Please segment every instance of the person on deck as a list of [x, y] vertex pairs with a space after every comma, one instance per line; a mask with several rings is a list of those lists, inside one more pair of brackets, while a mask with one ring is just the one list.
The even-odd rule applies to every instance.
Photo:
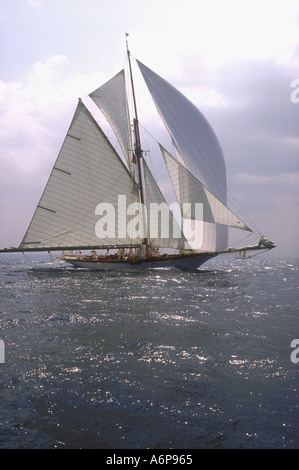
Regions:
[[146, 247], [145, 242], [144, 244], [143, 242], [139, 248], [139, 257], [144, 259], [146, 254]]
[[124, 259], [125, 255], [125, 250], [123, 247], [119, 249], [118, 254], [118, 259]]

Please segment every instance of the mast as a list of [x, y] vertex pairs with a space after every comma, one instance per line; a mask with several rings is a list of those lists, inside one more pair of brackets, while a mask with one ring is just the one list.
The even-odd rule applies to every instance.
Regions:
[[[143, 152], [141, 147], [141, 143], [138, 117], [136, 100], [132, 70], [130, 53], [128, 44], [128, 40], [126, 39], [126, 42], [128, 59], [130, 75], [131, 85], [133, 97], [134, 111], [135, 116], [133, 120], [134, 127], [135, 143], [134, 148], [135, 146], [135, 153], [137, 161], [138, 172], [139, 178], [140, 202], [142, 203], [143, 211], [143, 219], [146, 226], [146, 220], [144, 212], [145, 204], [144, 192], [144, 188], [142, 174], [141, 161]], [[148, 241], [148, 236], [144, 240], [145, 245], [148, 246], [149, 242]], [[126, 37], [129, 35], [126, 32]]]

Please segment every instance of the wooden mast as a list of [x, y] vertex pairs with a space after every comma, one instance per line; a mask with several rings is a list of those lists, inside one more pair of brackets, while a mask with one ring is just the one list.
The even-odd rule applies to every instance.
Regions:
[[[135, 153], [137, 161], [139, 179], [140, 201], [144, 210], [145, 207], [144, 188], [143, 183], [141, 161], [143, 152], [141, 146], [141, 141], [140, 136], [138, 116], [137, 111], [137, 107], [135, 93], [133, 77], [131, 62], [130, 53], [128, 44], [128, 40], [126, 39], [127, 52], [129, 65], [131, 85], [133, 97], [134, 108], [134, 112], [135, 116], [133, 120], [134, 127], [135, 143]], [[149, 243], [147, 235], [144, 239], [144, 242], [147, 247]], [[145, 212], [143, 209], [143, 217], [146, 230], [146, 221]], [[126, 32], [126, 38], [128, 35]]]

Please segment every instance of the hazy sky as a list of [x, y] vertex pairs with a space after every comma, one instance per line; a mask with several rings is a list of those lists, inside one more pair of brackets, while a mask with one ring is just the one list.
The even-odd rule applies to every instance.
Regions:
[[131, 54], [173, 84], [197, 105], [207, 118], [217, 135], [226, 159], [229, 190], [265, 235], [278, 244], [273, 256], [298, 256], [299, 146], [299, 0], [208, 0], [0, 0], [1, 73], [0, 78], [0, 143], [1, 147], [0, 184], [0, 246], [18, 246], [27, 228], [61, 146], [77, 103], [77, 98], [85, 96], [117, 73], [126, 63], [125, 31], [129, 33]]

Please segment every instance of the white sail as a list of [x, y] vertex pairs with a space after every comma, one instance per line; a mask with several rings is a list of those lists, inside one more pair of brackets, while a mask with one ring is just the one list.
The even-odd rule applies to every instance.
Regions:
[[[137, 61], [145, 81], [159, 113], [166, 127], [172, 138], [175, 152], [179, 159], [194, 176], [200, 181], [225, 205], [227, 201], [226, 196], [226, 172], [224, 159], [222, 151], [217, 139], [210, 125], [202, 114], [184, 95], [162, 78], [140, 62]], [[222, 250], [226, 248], [228, 236], [228, 229], [224, 227], [212, 225], [205, 225], [204, 248], [208, 251]]]
[[103, 85], [91, 93], [89, 95], [103, 113], [111, 126], [119, 142], [130, 169], [132, 168], [131, 162], [132, 158], [132, 148], [129, 113], [126, 89], [125, 76], [124, 69]]
[[[45, 189], [32, 220], [21, 244], [20, 249], [25, 248], [80, 247], [91, 247], [101, 245], [126, 245], [139, 242], [139, 240], [130, 238], [124, 229], [126, 225], [126, 211], [122, 211], [122, 215], [117, 214], [119, 195], [125, 196], [127, 205], [138, 201], [138, 190], [129, 172], [109, 141], [83, 103], [79, 101], [75, 114]], [[102, 215], [97, 209], [100, 203], [110, 204], [116, 210], [114, 215], [112, 211], [106, 214], [107, 225], [115, 223], [114, 237], [110, 234], [101, 240], [96, 233], [96, 227]], [[119, 228], [121, 233], [119, 238]]]
[[180, 227], [177, 222], [154, 178], [144, 159], [143, 161], [145, 186], [146, 192], [146, 201], [147, 213], [148, 229], [150, 241], [150, 245], [154, 247], [162, 247], [178, 249], [185, 248], [185, 243], [186, 241]]
[[196, 178], [184, 167], [160, 144], [160, 148], [166, 164], [175, 192], [181, 207], [185, 204], [190, 204], [190, 212], [186, 218], [195, 220], [195, 204], [198, 203], [202, 204], [202, 211], [200, 214], [202, 222], [208, 222], [214, 224], [218, 224], [249, 231], [252, 230], [246, 225], [230, 210], [217, 198]]

